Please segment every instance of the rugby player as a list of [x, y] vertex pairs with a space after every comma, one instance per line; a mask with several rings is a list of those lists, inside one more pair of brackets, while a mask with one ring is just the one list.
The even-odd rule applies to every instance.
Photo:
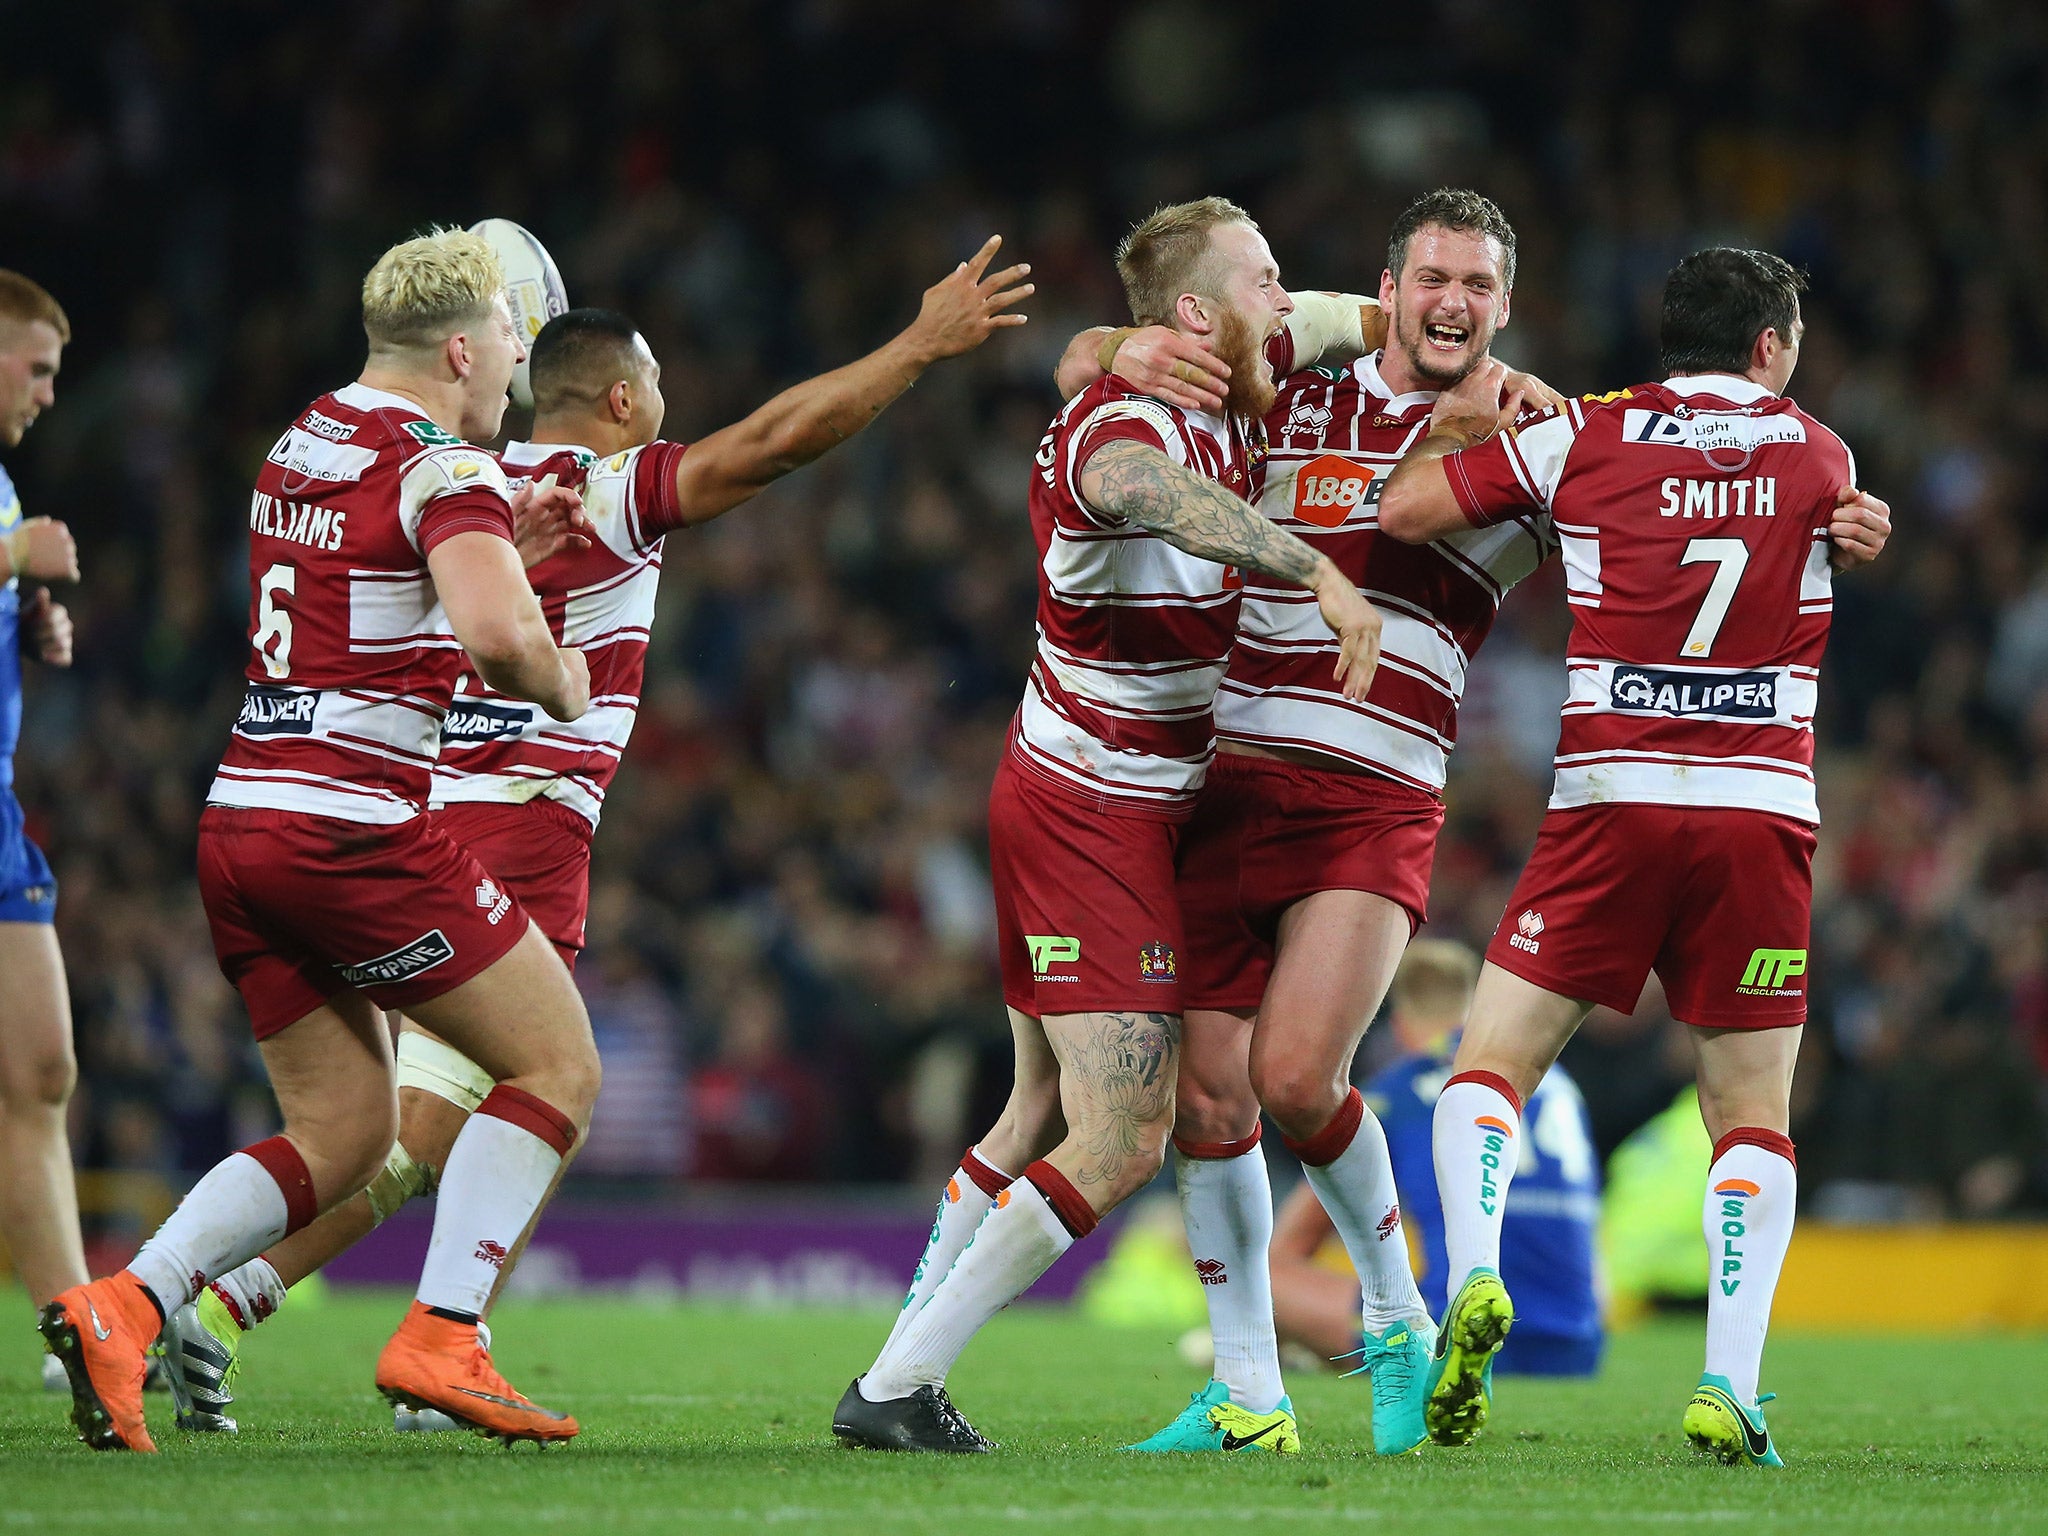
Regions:
[[871, 1368], [849, 1386], [833, 1414], [833, 1433], [856, 1446], [969, 1453], [992, 1449], [946, 1397], [945, 1375], [978, 1329], [1158, 1170], [1172, 1122], [1180, 1031], [1182, 928], [1173, 886], [1173, 851], [1215, 749], [1211, 705], [1236, 628], [1241, 570], [1299, 586], [1337, 642], [1320, 662], [1350, 698], [1363, 697], [1376, 665], [1380, 617], [1326, 557], [1260, 516], [1244, 500], [1257, 476], [1258, 423], [1273, 398], [1274, 353], [1284, 373], [1309, 331], [1358, 341], [1362, 318], [1355, 299], [1303, 305], [1303, 331], [1264, 238], [1244, 211], [1217, 197], [1159, 209], [1128, 234], [1116, 257], [1134, 319], [1202, 340], [1232, 369], [1232, 408], [1218, 415], [1160, 403], [1108, 376], [1080, 393], [1059, 413], [1040, 446], [1031, 488], [1031, 520], [1041, 555], [1037, 659], [991, 793], [989, 819], [1001, 965], [1017, 1056], [1017, 1087], [996, 1132], [970, 1153], [948, 1190], [902, 1317]]
[[[591, 845], [606, 792], [628, 743], [639, 701], [666, 533], [711, 521], [861, 430], [937, 362], [963, 354], [1027, 317], [1011, 310], [1034, 291], [1025, 265], [988, 273], [1001, 239], [994, 238], [926, 292], [915, 321], [872, 354], [785, 391], [742, 420], [691, 445], [658, 439], [665, 415], [658, 362], [632, 321], [614, 311], [580, 308], [551, 320], [534, 341], [530, 369], [536, 412], [532, 441], [508, 445], [500, 458], [514, 485], [551, 477], [579, 487], [596, 536], [589, 548], [560, 554], [528, 572], [554, 634], [590, 658], [592, 708], [573, 724], [560, 724], [466, 671], [458, 683], [433, 780], [433, 823], [479, 859], [532, 917], [571, 969], [583, 945]], [[290, 1286], [330, 1261], [410, 1198], [429, 1192], [456, 1136], [491, 1087], [488, 1073], [449, 1044], [409, 1023], [399, 1037], [400, 1135], [371, 1187], [211, 1286], [173, 1316], [167, 1339], [182, 1428], [233, 1431], [229, 1382], [243, 1332], [275, 1313]], [[400, 1408], [401, 1428], [441, 1428], [441, 1421]]]
[[[25, 518], [12, 481], [0, 465], [0, 977], [0, 1156], [0, 1236], [36, 1308], [87, 1278], [65, 1113], [76, 1076], [65, 969], [55, 934], [56, 881], [44, 854], [24, 832], [24, 812], [14, 793], [13, 758], [22, 720], [20, 657], [24, 649], [49, 666], [69, 666], [73, 633], [68, 613], [41, 585], [22, 595], [20, 581], [77, 581], [79, 571], [74, 541], [65, 524], [46, 517]], [[14, 449], [41, 412], [50, 408], [70, 327], [63, 309], [42, 287], [17, 272], [0, 269], [0, 449]], [[54, 1357], [45, 1357], [44, 1384], [60, 1389], [66, 1380]]]
[[1498, 1261], [1503, 1204], [1517, 1168], [1522, 1105], [1593, 1004], [1632, 1010], [1652, 968], [1696, 1044], [1701, 1111], [1714, 1144], [1703, 1218], [1712, 1264], [1705, 1369], [1681, 1422], [1688, 1440], [1717, 1459], [1780, 1466], [1756, 1392], [1771, 1299], [1793, 1226], [1796, 1181], [1788, 1095], [1803, 1023], [1815, 827], [1813, 723], [1836, 570], [1874, 559], [1889, 533], [1888, 507], [1855, 487], [1854, 461], [1838, 436], [1783, 395], [1800, 355], [1802, 275], [1774, 254], [1716, 247], [1687, 256], [1668, 276], [1659, 343], [1666, 377], [1497, 435], [1488, 376], [1477, 372], [1437, 402], [1428, 433], [1392, 473], [1379, 510], [1384, 533], [1415, 542], [1484, 530], [1547, 511], [1560, 537], [1573, 619], [1555, 786], [1537, 844], [1496, 931], [1432, 1129], [1452, 1288], [1427, 1394], [1427, 1429], [1439, 1443], [1469, 1442], [1490, 1410], [1490, 1365], [1514, 1319]]
[[218, 1163], [119, 1274], [67, 1289], [41, 1311], [43, 1337], [67, 1368], [79, 1436], [95, 1449], [154, 1450], [140, 1398], [145, 1350], [165, 1319], [207, 1285], [371, 1183], [398, 1133], [393, 1049], [384, 1009], [404, 1009], [484, 1066], [495, 1082], [449, 1153], [418, 1297], [377, 1363], [376, 1384], [389, 1399], [436, 1409], [503, 1440], [571, 1438], [576, 1421], [525, 1400], [493, 1367], [476, 1325], [498, 1270], [587, 1120], [600, 1076], [587, 1018], [565, 966], [514, 898], [425, 815], [441, 725], [463, 666], [566, 723], [588, 708], [590, 679], [581, 653], [557, 646], [521, 566], [574, 542], [580, 503], [572, 491], [529, 487], [512, 498], [496, 459], [462, 441], [496, 434], [521, 346], [507, 306], [503, 273], [488, 243], [462, 231], [436, 231], [388, 250], [366, 277], [361, 302], [370, 355], [359, 380], [316, 400], [274, 444], [250, 506], [251, 646], [245, 701], [199, 823], [198, 876], [219, 962], [247, 1006], [286, 1129]]
[[[1187, 930], [1187, 1025], [1175, 1133], [1177, 1185], [1192, 1254], [1210, 1311], [1216, 1374], [1168, 1427], [1133, 1448], [1146, 1451], [1216, 1451], [1250, 1443], [1246, 1426], [1285, 1416], [1284, 1436], [1298, 1436], [1282, 1381], [1268, 1265], [1275, 1216], [1260, 1135], [1264, 1107], [1340, 1235], [1361, 1281], [1361, 1368], [1370, 1373], [1375, 1451], [1400, 1455], [1424, 1441], [1420, 1399], [1434, 1325], [1413, 1277], [1385, 1130], [1349, 1077], [1353, 1055], [1424, 912], [1465, 671], [1490, 630], [1502, 595], [1555, 548], [1539, 515], [1416, 549], [1379, 536], [1375, 512], [1388, 469], [1424, 434], [1437, 393], [1481, 365], [1509, 316], [1516, 257], [1515, 231], [1497, 206], [1476, 192], [1444, 188], [1417, 199], [1393, 222], [1378, 299], [1388, 330], [1384, 347], [1341, 370], [1294, 372], [1264, 416], [1267, 456], [1255, 503], [1268, 518], [1323, 552], [1384, 614], [1382, 664], [1366, 699], [1348, 700], [1327, 681], [1328, 641], [1295, 590], [1248, 575], [1236, 644], [1216, 704], [1218, 756], [1179, 849], [1179, 898]], [[1503, 414], [1557, 399], [1538, 379], [1515, 374]], [[1070, 387], [1093, 366], [1077, 338], [1060, 381]]]

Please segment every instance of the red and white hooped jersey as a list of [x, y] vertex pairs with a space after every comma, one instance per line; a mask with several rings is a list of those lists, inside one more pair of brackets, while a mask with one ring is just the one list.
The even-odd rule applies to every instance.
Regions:
[[1839, 437], [1795, 405], [1746, 379], [1713, 373], [1642, 385], [1554, 414], [1444, 459], [1451, 487], [1467, 518], [1482, 528], [1540, 507], [1550, 511], [1560, 540], [1574, 619], [1552, 809], [1618, 802], [1748, 808], [1817, 824], [1812, 725], [1832, 608], [1829, 526], [1838, 488], [1855, 482], [1854, 461]]
[[1310, 591], [1247, 571], [1237, 643], [1215, 705], [1218, 738], [1263, 746], [1309, 750], [1433, 793], [1443, 792], [1468, 665], [1493, 625], [1503, 593], [1534, 570], [1557, 546], [1546, 515], [1534, 511], [1418, 547], [1379, 534], [1376, 509], [1388, 472], [1427, 430], [1435, 392], [1394, 393], [1383, 380], [1374, 355], [1339, 373], [1311, 369], [1287, 377], [1265, 424], [1268, 447], [1256, 504], [1271, 520], [1327, 555], [1377, 607], [1383, 618], [1381, 661], [1365, 701], [1348, 701], [1332, 674], [1339, 648]]
[[251, 649], [244, 705], [207, 798], [210, 804], [278, 809], [373, 824], [400, 824], [424, 811], [443, 720], [465, 658], [441, 619], [426, 556], [438, 542], [457, 533], [479, 531], [510, 539], [513, 531], [505, 477], [494, 456], [442, 430], [406, 398], [355, 383], [318, 399], [276, 442], [259, 475], [250, 510]]
[[676, 466], [687, 445], [660, 441], [601, 460], [585, 447], [514, 442], [499, 456], [513, 489], [544, 474], [579, 489], [596, 535], [588, 549], [563, 551], [528, 572], [557, 643], [583, 652], [591, 673], [589, 710], [574, 723], [557, 722], [536, 705], [491, 691], [473, 672], [463, 672], [442, 738], [431, 791], [434, 806], [474, 801], [521, 803], [546, 795], [595, 823], [637, 717], [666, 533], [681, 523], [675, 493]]
[[1038, 448], [1029, 510], [1040, 556], [1037, 654], [1012, 736], [1010, 752], [1025, 769], [1060, 789], [1126, 812], [1178, 819], [1189, 813], [1215, 749], [1212, 706], [1236, 629], [1241, 586], [1233, 569], [1185, 552], [1139, 526], [1089, 507], [1079, 493], [1079, 470], [1091, 453], [1112, 440], [1136, 441], [1245, 497], [1255, 470], [1253, 446], [1236, 420], [1178, 409], [1136, 393], [1113, 374], [1074, 397], [1055, 419]]

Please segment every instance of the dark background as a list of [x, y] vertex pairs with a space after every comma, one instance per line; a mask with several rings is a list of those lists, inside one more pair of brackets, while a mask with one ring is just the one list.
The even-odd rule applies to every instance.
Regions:
[[[1292, 283], [1375, 290], [1390, 216], [1421, 189], [1464, 183], [1497, 199], [1520, 231], [1520, 272], [1502, 354], [1569, 390], [1609, 389], [1653, 376], [1656, 301], [1672, 260], [1705, 243], [1762, 244], [1810, 267], [1809, 334], [1794, 396], [1844, 434], [1899, 529], [1878, 567], [1841, 582], [1824, 686], [1814, 1004], [1795, 1126], [1808, 1202], [1835, 1216], [1998, 1215], [2048, 1204], [2041, 1081], [2048, 1068], [2048, 373], [2048, 14], [2028, 3], [1440, 4], [1432, 8], [1223, 6], [1194, 0], [648, 4], [364, 0], [342, 7], [0, 4], [0, 260], [49, 286], [75, 324], [55, 407], [8, 460], [29, 511], [68, 519], [83, 547], [78, 666], [32, 677], [20, 793], [58, 871], [83, 1073], [74, 1130], [91, 1168], [196, 1171], [261, 1131], [271, 1110], [238, 1002], [215, 972], [191, 877], [195, 816], [239, 694], [246, 614], [245, 509], [256, 463], [294, 412], [361, 366], [357, 286], [382, 249], [429, 224], [515, 217], [553, 248], [574, 301], [626, 308], [663, 360], [672, 437], [724, 424], [785, 383], [877, 345], [987, 232], [1037, 269], [1031, 326], [933, 374], [864, 437], [708, 530], [672, 537], [641, 724], [598, 840], [586, 987], [609, 1078], [579, 1179], [885, 1180], [940, 1176], [998, 1107], [1009, 1060], [984, 885], [983, 797], [1031, 650], [1032, 565], [1023, 494], [1060, 344], [1079, 326], [1122, 318], [1109, 250], [1157, 202], [1220, 191], [1260, 218]], [[1436, 870], [1431, 931], [1484, 940], [1533, 837], [1546, 793], [1566, 616], [1555, 570], [1514, 594], [1475, 672]], [[1597, 1016], [1571, 1051], [1604, 1150], [1669, 1100], [1691, 1069], [1653, 990], [1634, 1020]]]

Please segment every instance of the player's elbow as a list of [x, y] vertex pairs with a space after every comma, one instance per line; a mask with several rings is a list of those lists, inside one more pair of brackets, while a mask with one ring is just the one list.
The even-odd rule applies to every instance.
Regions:
[[1381, 497], [1377, 512], [1379, 531], [1398, 541], [1409, 543], [1426, 543], [1433, 535], [1422, 497], [1396, 474], [1388, 483]]
[[457, 637], [483, 680], [492, 687], [502, 690], [505, 682], [519, 677], [537, 649], [536, 638], [515, 615], [493, 615], [458, 626]]

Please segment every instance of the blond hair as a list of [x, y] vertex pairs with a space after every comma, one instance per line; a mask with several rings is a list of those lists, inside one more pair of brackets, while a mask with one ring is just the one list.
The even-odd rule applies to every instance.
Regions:
[[1169, 324], [1180, 296], [1187, 292], [1213, 297], [1212, 234], [1217, 227], [1236, 222], [1257, 231], [1258, 225], [1243, 209], [1222, 197], [1208, 197], [1189, 202], [1162, 206], [1132, 228], [1116, 249], [1116, 263], [1136, 325]]
[[1399, 965], [1390, 988], [1394, 1007], [1402, 1013], [1434, 1021], [1449, 1021], [1455, 1026], [1464, 1020], [1479, 971], [1479, 957], [1465, 943], [1444, 939], [1419, 939], [1410, 944]]
[[365, 278], [362, 291], [363, 326], [373, 348], [410, 348], [434, 343], [483, 318], [507, 284], [496, 252], [484, 238], [460, 229], [436, 227], [385, 252]]
[[62, 308], [46, 290], [29, 278], [12, 270], [0, 269], [0, 321], [27, 323], [39, 321], [49, 324], [57, 333], [61, 343], [69, 344], [71, 337], [70, 323]]

